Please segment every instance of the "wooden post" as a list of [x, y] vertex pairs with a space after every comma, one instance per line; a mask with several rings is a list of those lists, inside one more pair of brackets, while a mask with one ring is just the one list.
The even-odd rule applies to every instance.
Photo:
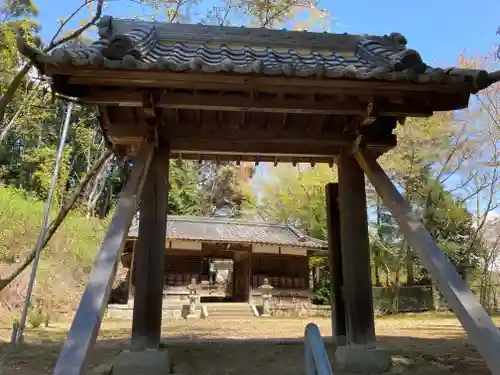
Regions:
[[344, 287], [343, 294], [346, 306], [347, 318], [347, 328], [348, 344], [363, 345], [375, 344], [376, 339], [375, 334], [370, 255], [364, 173], [354, 158], [348, 151], [344, 150], [341, 154], [338, 162], [339, 178], [339, 201], [341, 232], [341, 249]]
[[252, 253], [250, 252], [248, 252], [248, 258], [247, 273], [248, 271], [247, 278], [247, 294], [248, 292], [247, 302], [251, 303], [252, 301], [252, 287], [251, 283], [252, 277]]
[[135, 278], [134, 274], [135, 252], [135, 247], [136, 241], [133, 241], [132, 248], [132, 253], [130, 266], [129, 273], [128, 297], [128, 306], [133, 305], [134, 292]]
[[163, 300], [165, 244], [168, 201], [169, 148], [164, 146], [155, 150], [148, 175], [141, 196], [138, 237], [135, 250], [135, 288], [132, 333], [132, 350], [143, 350], [147, 348], [159, 348], [161, 336], [162, 304]]
[[339, 188], [337, 183], [328, 183], [326, 186], [326, 202], [327, 220], [328, 242], [328, 256], [330, 272], [330, 282], [331, 304], [332, 313], [331, 317], [332, 321], [332, 332], [337, 345], [342, 346], [347, 344], [346, 320], [345, 303], [342, 293], [343, 285], [343, 275], [341, 246], [340, 223], [338, 200]]

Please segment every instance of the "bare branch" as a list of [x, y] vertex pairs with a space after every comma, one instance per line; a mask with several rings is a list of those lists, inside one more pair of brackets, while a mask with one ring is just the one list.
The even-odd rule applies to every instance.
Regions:
[[58, 29], [51, 40], [49, 44], [49, 46], [53, 45], [56, 39], [59, 35], [63, 29], [71, 19], [73, 19], [80, 11], [81, 10], [88, 5], [94, 2], [94, 0], [87, 0], [79, 6], [71, 15], [62, 22], [61, 23]]

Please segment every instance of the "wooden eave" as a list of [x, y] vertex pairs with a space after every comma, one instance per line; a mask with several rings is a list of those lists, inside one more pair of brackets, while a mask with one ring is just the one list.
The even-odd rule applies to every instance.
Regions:
[[[429, 97], [430, 111], [458, 109], [465, 107], [470, 93], [475, 91], [471, 84], [459, 77], [455, 80], [449, 78], [447, 84], [430, 81], [426, 83], [417, 83], [405, 79], [406, 73], [402, 72], [392, 73], [391, 80], [336, 78], [271, 76], [262, 74], [220, 73], [176, 72], [151, 69], [146, 70], [124, 69], [104, 69], [96, 67], [72, 67], [47, 64], [44, 71], [53, 80], [55, 91], [65, 95], [70, 95], [78, 98], [85, 103], [97, 102], [93, 97], [98, 96], [98, 103], [106, 103], [105, 96], [94, 88], [98, 87], [114, 89], [114, 93], [107, 102], [126, 102], [131, 90], [150, 92], [161, 90], [205, 90], [235, 92], [253, 92], [274, 93], [279, 92], [291, 94], [300, 93], [315, 95], [339, 94], [357, 96], [368, 95], [386, 97]], [[406, 114], [410, 115], [413, 111], [409, 108]], [[434, 106], [430, 99], [436, 100]], [[444, 104], [440, 105], [438, 99]]]
[[469, 96], [461, 85], [415, 84], [399, 81], [391, 82], [263, 76], [234, 74], [94, 69], [90, 68], [59, 68], [47, 66], [47, 74], [51, 74], [55, 91], [74, 97], [86, 104], [96, 104], [100, 107], [102, 132], [121, 156], [133, 156], [138, 144], [150, 135], [150, 121], [161, 123], [158, 136], [169, 140], [172, 157], [199, 160], [206, 159], [222, 161], [230, 160], [255, 162], [326, 163], [332, 164], [342, 148], [351, 146], [357, 140], [356, 125], [363, 123], [366, 146], [381, 154], [396, 146], [396, 140], [392, 133], [397, 121], [407, 116], [431, 116], [434, 110], [445, 110], [467, 107]]
[[396, 145], [393, 128], [407, 116], [430, 116], [435, 111], [457, 110], [467, 107], [470, 95], [500, 79], [498, 72], [490, 74], [480, 70], [432, 68], [425, 64], [417, 51], [406, 48], [406, 39], [397, 32], [383, 37], [192, 25], [161, 24], [103, 17], [98, 26], [100, 39], [89, 46], [74, 46], [57, 49], [49, 56], [29, 46], [19, 37], [18, 42], [21, 53], [31, 59], [43, 74], [49, 77], [55, 92], [99, 107], [101, 124], [104, 134], [119, 156], [133, 156], [139, 143], [148, 138], [168, 142], [173, 157], [196, 159], [286, 162], [333, 162], [341, 150], [358, 145], [373, 149], [380, 155]]

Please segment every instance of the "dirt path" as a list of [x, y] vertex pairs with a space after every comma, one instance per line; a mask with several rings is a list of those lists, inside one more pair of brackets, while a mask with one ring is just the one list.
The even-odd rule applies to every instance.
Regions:
[[[249, 375], [268, 373], [288, 375], [301, 374], [303, 367], [303, 344], [290, 342], [278, 344], [270, 342], [261, 342], [267, 339], [302, 339], [305, 325], [311, 321], [317, 323], [324, 336], [331, 336], [330, 320], [323, 318], [311, 319], [271, 319], [191, 321], [181, 320], [166, 321], [163, 326], [164, 339], [174, 360], [175, 372], [181, 375], [209, 375], [230, 374]], [[448, 316], [423, 316], [378, 319], [376, 325], [379, 342], [396, 354], [409, 358], [412, 363], [408, 369], [408, 374], [435, 374], [445, 375], [454, 373], [471, 375], [488, 374], [483, 362], [468, 342], [458, 321]], [[69, 323], [61, 322], [48, 329], [26, 330], [26, 346], [18, 353], [12, 353], [8, 344], [4, 343], [0, 349], [0, 375], [31, 375], [50, 374], [59, 354]], [[128, 346], [131, 321], [105, 321], [101, 330], [99, 340], [90, 362], [92, 366], [106, 361]], [[10, 328], [0, 326], [0, 340], [7, 341], [10, 336]], [[328, 343], [328, 352], [333, 353], [334, 347]]]

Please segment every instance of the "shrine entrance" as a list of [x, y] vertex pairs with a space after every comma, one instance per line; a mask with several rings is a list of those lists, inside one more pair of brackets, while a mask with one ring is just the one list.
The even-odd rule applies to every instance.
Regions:
[[242, 252], [235, 252], [234, 257], [233, 297], [233, 301], [238, 302], [250, 302], [251, 291], [251, 287], [250, 280], [252, 271], [251, 268], [251, 253], [240, 251]]
[[216, 257], [205, 252], [203, 263], [203, 271], [200, 275], [200, 285], [199, 290], [201, 303], [220, 302], [250, 302], [251, 285], [250, 287], [251, 264], [249, 252], [233, 252], [232, 256], [224, 258]]

